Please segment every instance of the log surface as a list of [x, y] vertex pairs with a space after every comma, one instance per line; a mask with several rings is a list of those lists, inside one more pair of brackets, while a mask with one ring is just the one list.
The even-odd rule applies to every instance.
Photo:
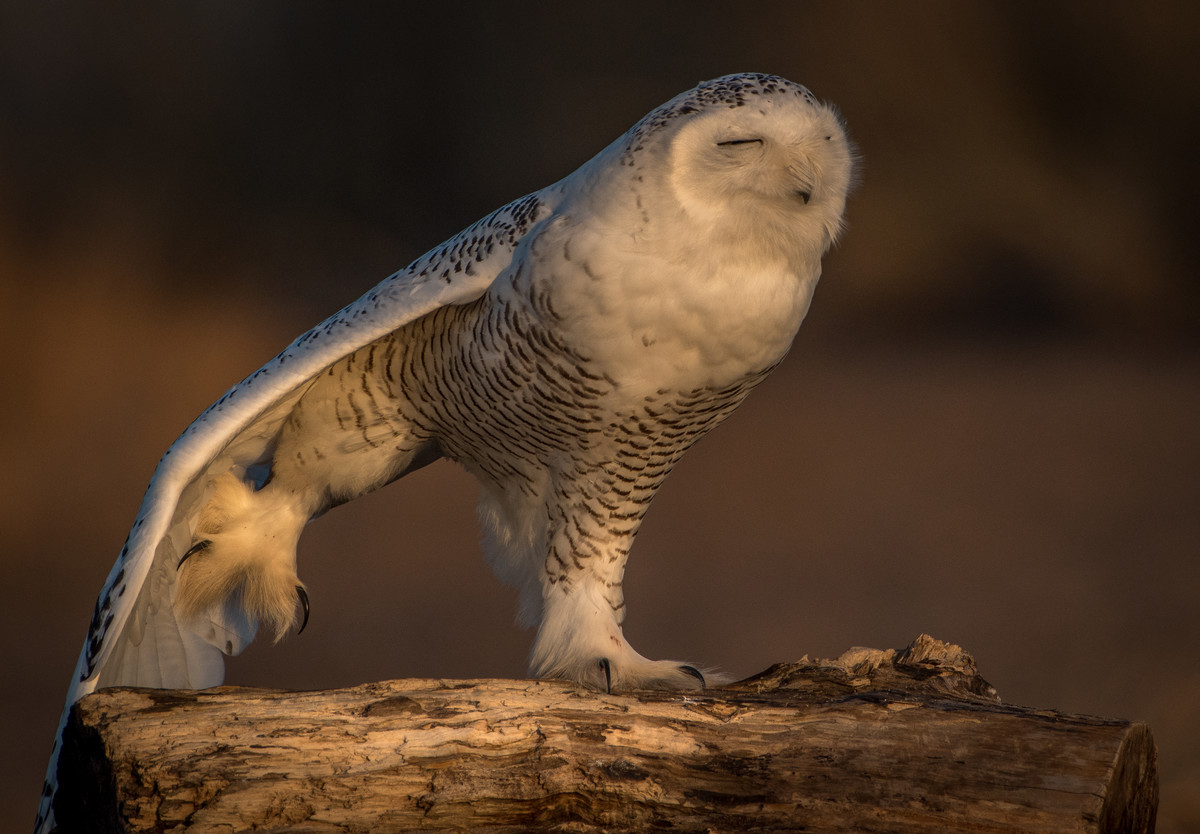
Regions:
[[72, 714], [65, 740], [56, 813], [62, 831], [267, 830], [349, 832], [450, 829], [600, 831], [670, 827], [674, 830], [1072, 832], [1153, 832], [1158, 789], [1154, 741], [1146, 725], [1003, 705], [963, 650], [923, 636], [903, 651], [852, 650], [836, 660], [781, 664], [736, 685], [694, 693], [595, 693], [562, 682], [498, 680], [395, 680], [330, 691], [296, 692], [227, 687], [198, 692], [122, 688], [103, 690], [80, 701]]

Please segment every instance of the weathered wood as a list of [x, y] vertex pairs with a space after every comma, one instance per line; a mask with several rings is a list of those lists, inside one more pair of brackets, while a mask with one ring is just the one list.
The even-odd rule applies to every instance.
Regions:
[[600, 831], [669, 827], [681, 831], [725, 830], [1055, 832], [1152, 832], [1158, 795], [1154, 743], [1146, 725], [1002, 705], [962, 650], [923, 636], [903, 651], [852, 650], [836, 660], [783, 664], [729, 688], [687, 694], [646, 692], [599, 694], [558, 682], [494, 680], [398, 680], [324, 692], [290, 692], [227, 687], [201, 692], [114, 688], [91, 695], [76, 706], [68, 728], [56, 811], [63, 831], [160, 831], [193, 826], [198, 830], [378, 831], [450, 829]]

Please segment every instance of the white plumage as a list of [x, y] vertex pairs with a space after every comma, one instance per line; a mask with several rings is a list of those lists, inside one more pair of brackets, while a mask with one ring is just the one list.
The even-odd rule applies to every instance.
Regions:
[[[130, 535], [100, 594], [66, 704], [110, 684], [200, 689], [222, 682], [224, 654], [240, 653], [263, 624], [278, 638], [295, 622], [298, 597], [308, 602], [296, 570], [296, 541], [309, 519], [443, 456], [458, 461], [479, 478], [487, 555], [497, 573], [520, 590], [523, 621], [538, 627], [530, 664], [536, 676], [568, 678], [594, 688], [703, 687], [704, 675], [695, 665], [643, 659], [624, 639], [621, 581], [629, 548], [654, 492], [687, 448], [734, 409], [785, 355], [804, 316], [820, 273], [820, 259], [838, 235], [852, 171], [851, 151], [837, 114], [801, 87], [778, 77], [745, 73], [706, 82], [659, 107], [569, 177], [493, 213], [400, 271], [300, 338], [205, 411], [162, 457]], [[39, 815], [39, 828], [52, 828], [53, 759]]]

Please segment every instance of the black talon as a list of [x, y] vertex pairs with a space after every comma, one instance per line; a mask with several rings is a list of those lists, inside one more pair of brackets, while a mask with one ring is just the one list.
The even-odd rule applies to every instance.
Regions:
[[609, 659], [605, 658], [602, 658], [598, 661], [604, 672], [606, 681], [606, 692], [611, 694], [611, 668]]
[[185, 553], [176, 566], [178, 571], [181, 568], [186, 560], [195, 555], [204, 551], [212, 544], [211, 540], [202, 540], [192, 545]]
[[309, 620], [310, 612], [310, 602], [306, 591], [303, 586], [297, 585], [296, 589], [303, 612], [303, 618], [302, 623], [296, 635], [302, 634], [306, 627]]
[[702, 673], [694, 667], [689, 665], [680, 665], [680, 670], [689, 675], [699, 680], [702, 689], [706, 687], [706, 682]]

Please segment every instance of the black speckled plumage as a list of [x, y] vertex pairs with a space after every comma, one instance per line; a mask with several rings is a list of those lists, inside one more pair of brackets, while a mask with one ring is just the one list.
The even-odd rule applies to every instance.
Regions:
[[[853, 163], [838, 115], [801, 86], [774, 76], [744, 73], [703, 83], [652, 111], [570, 177], [498, 209], [388, 278], [299, 338], [207, 408], [163, 455], [128, 538], [98, 597], [65, 706], [101, 686], [206, 687], [222, 681], [224, 654], [238, 654], [262, 626], [281, 635], [295, 621], [297, 601], [308, 599], [297, 573], [295, 544], [308, 520], [444, 456], [477, 476], [487, 556], [498, 575], [519, 589], [524, 620], [538, 628], [530, 665], [535, 675], [571, 679], [591, 688], [696, 688], [707, 678], [695, 665], [645, 659], [622, 635], [624, 567], [640, 523], [659, 487], [688, 448], [728, 415], [781, 360], [808, 308], [823, 256], [839, 232]], [[56, 763], [52, 758], [38, 818], [39, 831], [51, 828]]]

